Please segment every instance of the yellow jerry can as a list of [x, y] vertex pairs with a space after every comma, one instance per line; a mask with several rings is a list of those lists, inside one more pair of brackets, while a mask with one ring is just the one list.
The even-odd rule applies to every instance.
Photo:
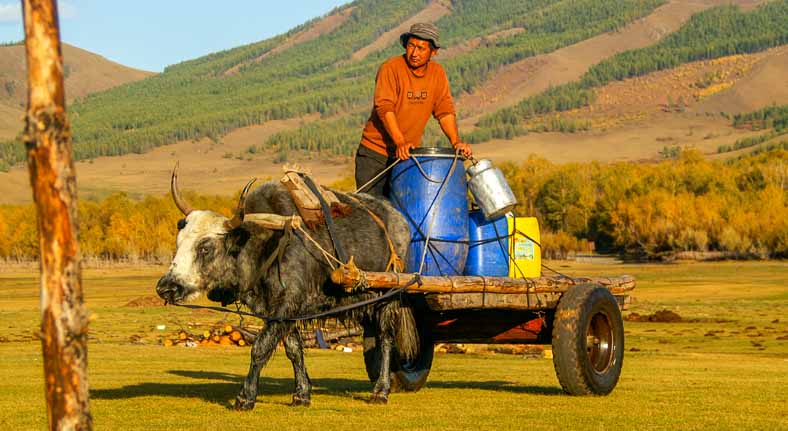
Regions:
[[521, 217], [507, 216], [510, 242], [509, 245], [509, 251], [511, 258], [509, 273], [509, 277], [514, 278], [533, 278], [541, 276], [541, 252], [539, 226], [536, 217]]

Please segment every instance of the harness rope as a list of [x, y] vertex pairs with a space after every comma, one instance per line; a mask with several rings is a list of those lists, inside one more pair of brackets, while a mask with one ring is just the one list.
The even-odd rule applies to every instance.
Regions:
[[[447, 189], [446, 184], [454, 172], [459, 158], [459, 152], [455, 152], [455, 154], [450, 168], [443, 180], [439, 182], [441, 185], [435, 200], [435, 206], [432, 212], [425, 240], [424, 248], [422, 252], [418, 273], [421, 274], [423, 270], [426, 258], [427, 251], [429, 250], [429, 246], [432, 228], [433, 227], [438, 209]], [[415, 163], [426, 180], [434, 182], [425, 172], [417, 160], [417, 157], [412, 157]]]
[[205, 309], [222, 312], [233, 313], [243, 316], [255, 317], [265, 321], [266, 323], [277, 322], [295, 322], [313, 320], [334, 315], [366, 306], [387, 300], [405, 292], [411, 286], [415, 284], [421, 285], [422, 281], [418, 274], [414, 274], [413, 278], [404, 286], [400, 288], [391, 290], [380, 296], [372, 298], [351, 304], [334, 308], [323, 312], [294, 317], [267, 316], [255, 313], [246, 312], [239, 310], [233, 310], [223, 307], [194, 305], [190, 304], [181, 304], [175, 303], [176, 306], [193, 309]]
[[375, 182], [384, 175], [402, 160], [398, 159], [366, 183], [355, 190], [355, 194], [361, 192], [369, 186]]

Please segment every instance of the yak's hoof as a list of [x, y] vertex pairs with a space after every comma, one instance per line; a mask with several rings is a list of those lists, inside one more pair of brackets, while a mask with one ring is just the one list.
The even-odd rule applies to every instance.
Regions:
[[248, 400], [239, 396], [236, 398], [235, 405], [235, 410], [238, 411], [248, 411], [253, 409], [255, 405], [255, 401], [253, 400]]
[[388, 400], [388, 396], [382, 393], [373, 393], [370, 397], [369, 401], [367, 402], [370, 404], [380, 404], [384, 405], [387, 404]]
[[294, 394], [292, 398], [291, 406], [298, 406], [309, 407], [311, 404], [311, 400], [309, 396], [303, 396]]

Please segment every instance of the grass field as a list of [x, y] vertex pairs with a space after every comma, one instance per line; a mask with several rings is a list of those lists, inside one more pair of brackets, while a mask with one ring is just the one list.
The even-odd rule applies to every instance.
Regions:
[[[129, 301], [152, 295], [155, 283], [164, 267], [94, 269], [83, 272], [87, 303], [95, 318], [91, 325], [89, 368], [92, 410], [97, 429], [257, 429], [295, 430], [314, 429], [788, 429], [788, 273], [788, 264], [781, 262], [741, 262], [646, 265], [612, 265], [552, 262], [551, 267], [571, 275], [633, 274], [639, 281], [629, 311], [645, 314], [668, 308], [683, 317], [680, 323], [626, 322], [626, 351], [622, 378], [611, 396], [580, 398], [562, 394], [550, 360], [491, 354], [437, 355], [426, 388], [417, 393], [393, 394], [387, 406], [367, 405], [369, 387], [361, 353], [308, 350], [307, 363], [314, 386], [312, 408], [289, 408], [293, 369], [281, 351], [263, 371], [257, 407], [247, 414], [229, 409], [248, 367], [248, 349], [235, 347], [161, 347], [160, 338], [184, 327], [212, 324], [223, 318], [221, 314], [155, 306], [126, 306]], [[0, 368], [4, 377], [0, 383], [0, 425], [7, 430], [30, 430], [46, 428], [40, 345], [33, 335], [38, 326], [38, 291], [35, 270], [0, 269]], [[160, 323], [168, 326], [163, 332], [155, 329]]]

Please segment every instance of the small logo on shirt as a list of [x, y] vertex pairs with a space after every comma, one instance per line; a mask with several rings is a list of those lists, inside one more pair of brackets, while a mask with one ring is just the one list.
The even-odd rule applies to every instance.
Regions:
[[407, 93], [407, 97], [409, 101], [415, 102], [424, 101], [428, 98], [428, 92], [426, 91], [408, 91]]

